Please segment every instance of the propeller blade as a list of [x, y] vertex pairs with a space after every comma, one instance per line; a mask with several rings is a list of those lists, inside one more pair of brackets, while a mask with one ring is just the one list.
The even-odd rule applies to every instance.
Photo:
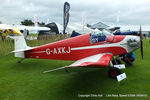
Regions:
[[141, 38], [143, 38], [141, 26], [140, 24], [139, 36], [140, 34], [140, 44], [141, 56], [143, 60], [143, 39]]

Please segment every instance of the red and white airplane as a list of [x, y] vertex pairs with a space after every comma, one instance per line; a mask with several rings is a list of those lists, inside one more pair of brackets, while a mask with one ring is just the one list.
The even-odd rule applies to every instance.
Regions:
[[126, 36], [117, 35], [113, 35], [105, 30], [102, 31], [94, 33], [89, 33], [70, 38], [52, 43], [36, 47], [28, 47], [25, 41], [23, 36], [19, 36], [15, 37], [15, 50], [11, 52], [14, 53], [15, 53], [15, 57], [19, 57], [24, 58], [19, 61], [20, 62], [25, 58], [45, 59], [65, 60], [70, 60], [75, 61], [74, 63], [68, 66], [62, 67], [57, 69], [51, 70], [48, 72], [53, 71], [65, 68], [82, 67], [101, 68], [107, 67], [110, 66], [109, 75], [110, 77], [115, 78], [117, 78], [115, 77], [121, 74], [121, 73], [120, 69], [113, 66], [111, 62], [112, 57], [115, 56], [124, 54], [132, 52], [138, 48], [140, 47], [141, 41], [140, 37], [136, 36], [131, 36], [126, 35]]

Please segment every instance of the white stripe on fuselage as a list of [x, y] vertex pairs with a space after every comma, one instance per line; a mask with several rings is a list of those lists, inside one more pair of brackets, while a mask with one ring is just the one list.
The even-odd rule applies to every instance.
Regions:
[[[101, 48], [114, 47], [120, 47], [124, 48], [128, 53], [128, 47], [126, 42], [127, 38], [127, 35], [122, 41], [115, 43], [110, 43], [106, 44], [108, 43], [99, 45], [89, 46], [79, 47], [71, 48], [71, 50], [79, 50], [92, 49]], [[43, 53], [47, 51], [39, 51], [37, 52], [31, 52], [34, 53]], [[57, 47], [56, 46], [56, 48], [57, 48]], [[59, 47], [58, 46], [58, 48], [59, 48]]]
[[71, 50], [78, 50], [91, 49], [101, 48], [112, 47], [121, 47], [125, 49], [126, 49], [125, 45], [124, 40], [122, 41], [117, 43], [105, 44], [98, 45], [90, 46], [81, 47], [71, 48]]
[[47, 51], [38, 51], [36, 52], [30, 52], [33, 53], [43, 53]]

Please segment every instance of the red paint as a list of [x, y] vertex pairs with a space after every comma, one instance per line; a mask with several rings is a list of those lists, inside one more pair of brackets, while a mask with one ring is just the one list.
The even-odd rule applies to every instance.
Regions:
[[[98, 54], [103, 53], [112, 53], [114, 55], [124, 54], [128, 52], [123, 48], [119, 46], [113, 47], [94, 48], [90, 49], [78, 50], [71, 50], [70, 53], [64, 53], [54, 54], [52, 53], [48, 55], [45, 50], [50, 51], [46, 49], [49, 49], [55, 51], [59, 48], [63, 48], [64, 52], [68, 51], [69, 46], [71, 48], [84, 47], [89, 46], [104, 45], [104, 43], [90, 44], [89, 34], [85, 34], [83, 35], [67, 39], [52, 43], [37, 47], [32, 50], [26, 51], [25, 52], [25, 58], [31, 58], [44, 59], [48, 59], [65, 60], [76, 60], [83, 59], [83, 58]], [[114, 36], [116, 37], [110, 36], [107, 39], [108, 43], [107, 41], [108, 45], [112, 37], [114, 38], [112, 44], [115, 43], [122, 41], [125, 37], [126, 36]], [[64, 48], [65, 46], [65, 50]], [[105, 67], [105, 64], [104, 65]]]
[[85, 62], [79, 65], [75, 66], [69, 66], [66, 68], [80, 67], [85, 67], [98, 68], [105, 67], [109, 66], [110, 60], [111, 62], [112, 54], [105, 54], [96, 62]]
[[126, 36], [121, 35], [123, 36], [120, 35], [114, 35], [115, 38], [114, 39], [112, 43], [122, 42], [120, 41], [124, 40], [124, 39]]
[[107, 38], [107, 42], [110, 43], [114, 43], [121, 42], [123, 40], [125, 40], [123, 39], [127, 36], [115, 35], [113, 36], [108, 36]]

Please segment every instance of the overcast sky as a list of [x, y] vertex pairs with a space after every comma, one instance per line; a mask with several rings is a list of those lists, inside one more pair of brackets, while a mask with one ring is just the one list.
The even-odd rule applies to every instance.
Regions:
[[36, 15], [38, 19], [38, 21], [42, 21], [46, 23], [49, 18], [49, 22], [57, 22], [61, 24], [62, 24], [63, 9], [63, 5], [65, 1], [69, 2], [71, 7], [70, 12], [70, 22], [75, 22], [82, 23], [82, 17], [84, 14], [86, 22], [86, 23], [91, 24], [97, 23], [98, 22], [102, 22], [111, 25], [115, 24], [118, 15], [119, 13], [120, 25], [140, 25], [138, 24], [146, 25], [150, 25], [150, 0], [0, 0], [0, 21], [2, 21], [2, 23], [9, 24], [20, 24], [20, 20], [21, 21], [25, 19], [30, 19], [34, 21], [34, 16]]

